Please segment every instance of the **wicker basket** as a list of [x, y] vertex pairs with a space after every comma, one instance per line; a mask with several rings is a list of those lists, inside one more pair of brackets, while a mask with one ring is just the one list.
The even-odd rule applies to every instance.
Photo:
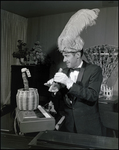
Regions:
[[27, 91], [22, 88], [23, 89], [18, 89], [16, 96], [16, 100], [17, 106], [19, 110], [33, 110], [37, 109], [37, 108], [39, 104], [39, 95], [37, 89], [33, 88], [29, 88], [29, 90]]

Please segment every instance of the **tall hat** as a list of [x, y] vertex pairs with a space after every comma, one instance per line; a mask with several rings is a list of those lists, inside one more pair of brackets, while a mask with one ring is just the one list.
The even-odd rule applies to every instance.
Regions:
[[99, 9], [91, 9], [93, 10], [87, 9], [82, 9], [78, 11], [69, 19], [69, 20], [62, 32], [58, 38], [58, 48], [60, 52], [77, 52], [82, 50], [84, 43], [83, 39], [80, 37], [80, 33], [84, 30], [83, 29], [89, 26], [91, 26], [97, 23], [94, 21], [96, 20], [100, 11]]

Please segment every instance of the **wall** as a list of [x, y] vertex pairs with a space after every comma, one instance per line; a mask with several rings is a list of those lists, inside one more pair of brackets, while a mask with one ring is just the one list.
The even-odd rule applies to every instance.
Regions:
[[[54, 62], [51, 67], [50, 72], [50, 77], [52, 77], [57, 70], [61, 67], [65, 67], [65, 65], [62, 61], [62, 57], [60, 53], [58, 52], [57, 47], [57, 39], [69, 19], [75, 12], [71, 12], [69, 13], [59, 14], [46, 16], [33, 18], [28, 19], [28, 34], [27, 43], [29, 48], [33, 47], [35, 41], [40, 41], [41, 43], [42, 48], [45, 53], [49, 54], [51, 58]], [[118, 46], [118, 7], [110, 7], [106, 8], [101, 8], [100, 11], [99, 16], [97, 20], [95, 25], [84, 30], [81, 34], [81, 36], [85, 42], [84, 49], [87, 48], [91, 47], [95, 45], [99, 45], [106, 44]], [[118, 91], [117, 70], [118, 72], [117, 67], [109, 80], [109, 86], [114, 86], [114, 94], [116, 94], [117, 96]], [[84, 55], [84, 59], [86, 59], [85, 57]]]

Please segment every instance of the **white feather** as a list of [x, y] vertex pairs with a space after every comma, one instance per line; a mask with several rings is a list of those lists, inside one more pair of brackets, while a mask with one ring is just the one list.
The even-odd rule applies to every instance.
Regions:
[[98, 16], [100, 10], [98, 9], [91, 9], [93, 10], [86, 9], [82, 9], [77, 12], [71, 17], [60, 35], [58, 39], [58, 45], [59, 51], [63, 51], [65, 49], [71, 49], [71, 47], [75, 51], [81, 50], [83, 48], [84, 42], [82, 38], [81, 39], [80, 35], [84, 28], [89, 27], [87, 26], [91, 26], [97, 23], [95, 21]]

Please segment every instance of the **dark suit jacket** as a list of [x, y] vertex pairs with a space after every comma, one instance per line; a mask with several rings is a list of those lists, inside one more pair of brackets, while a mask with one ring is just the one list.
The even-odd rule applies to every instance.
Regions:
[[[101, 125], [98, 110], [98, 100], [101, 84], [103, 78], [102, 75], [102, 71], [100, 67], [96, 65], [85, 63], [87, 62], [83, 61], [83, 65], [78, 76], [77, 82], [73, 84], [73, 86], [68, 90], [64, 88], [60, 89], [60, 91], [62, 94], [64, 98], [64, 102], [65, 120], [65, 125], [68, 131], [72, 130], [72, 128], [75, 122], [76, 129], [78, 133], [89, 134], [97, 135], [101, 135]], [[72, 104], [68, 104], [68, 103], [66, 100], [66, 95], [70, 95], [74, 97], [72, 101]], [[70, 69], [66, 68], [62, 71], [66, 74], [69, 75], [69, 70]]]

